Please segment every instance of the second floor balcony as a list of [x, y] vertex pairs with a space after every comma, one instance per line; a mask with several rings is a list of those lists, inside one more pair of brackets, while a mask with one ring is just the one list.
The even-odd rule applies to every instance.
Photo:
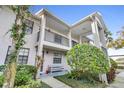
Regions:
[[68, 37], [65, 37], [56, 33], [55, 33], [48, 29], [45, 29], [45, 36], [44, 40], [49, 42], [61, 45], [69, 47], [69, 41]]

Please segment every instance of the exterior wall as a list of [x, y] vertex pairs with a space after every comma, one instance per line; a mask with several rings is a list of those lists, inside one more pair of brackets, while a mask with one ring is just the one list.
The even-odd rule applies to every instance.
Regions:
[[[53, 64], [54, 51], [58, 50], [61, 51], [68, 51], [70, 48], [70, 46], [66, 46], [59, 44], [57, 44], [53, 42], [44, 41], [44, 34], [41, 33], [45, 31], [43, 31], [46, 25], [45, 23], [43, 26], [43, 24], [45, 20], [45, 18], [43, 21], [41, 17], [41, 20], [40, 20], [32, 18], [28, 18], [34, 22], [32, 34], [28, 35], [27, 34], [25, 38], [26, 44], [25, 43], [24, 48], [28, 48], [30, 49], [28, 58], [28, 62], [27, 63], [31, 65], [35, 65], [35, 61], [36, 51], [35, 47], [37, 44], [40, 48], [39, 50], [41, 53], [43, 48], [40, 45], [41, 43], [44, 48], [45, 48], [46, 45], [47, 47], [47, 49], [44, 49], [44, 58], [43, 69], [43, 73], [45, 73], [45, 72], [49, 65], [50, 66], [62, 66], [67, 70], [69, 70], [70, 69], [66, 62], [65, 52], [61, 52], [62, 54], [62, 63], [60, 64]], [[5, 35], [7, 31], [11, 28], [13, 23], [14, 23], [15, 17], [14, 13], [7, 8], [5, 7], [6, 8], [2, 8], [2, 10], [0, 12], [0, 64], [4, 64], [6, 58], [8, 47], [9, 46], [11, 45], [11, 41], [10, 34]], [[69, 39], [68, 32], [69, 34], [69, 31], [65, 33], [67, 33], [66, 35], [64, 32], [55, 30], [56, 29], [52, 29], [52, 33], [53, 32], [62, 36]], [[75, 35], [71, 35], [70, 33], [70, 38], [78, 43], [80, 42], [79, 37]], [[53, 35], [46, 35], [46, 39], [47, 37], [50, 41], [51, 40], [54, 38]], [[42, 41], [37, 42], [37, 35], [39, 31], [40, 31], [40, 40]], [[94, 26], [93, 24], [92, 29], [94, 29], [94, 33], [95, 31]], [[63, 43], [68, 43], [65, 41], [67, 40], [63, 41]], [[46, 28], [48, 28], [47, 26]], [[49, 29], [51, 29], [50, 27]], [[48, 50], [48, 54], [47, 52]], [[40, 27], [40, 30], [39, 29]]]
[[55, 50], [44, 49], [44, 58], [43, 69], [43, 73], [45, 73], [48, 67], [51, 66], [63, 66], [64, 68], [64, 69], [68, 70], [69, 69], [69, 65], [68, 67], [66, 60], [65, 53], [61, 52], [62, 54], [62, 60], [61, 64], [54, 64], [53, 61], [54, 54]]
[[10, 33], [6, 34], [12, 26], [13, 22], [14, 22], [15, 16], [12, 12], [13, 11], [11, 11], [6, 8], [2, 9], [1, 8], [0, 15], [0, 64], [4, 64], [5, 61], [8, 48], [9, 45], [11, 45], [11, 41], [10, 34], [8, 34]]
[[[1, 52], [0, 57], [0, 64], [4, 64], [6, 58], [8, 47], [9, 46], [11, 46], [11, 40], [9, 32], [8, 34], [6, 34], [9, 29], [11, 29], [12, 26], [14, 22], [15, 18], [15, 14], [6, 7], [4, 7], [0, 12], [0, 54]], [[37, 34], [37, 33], [39, 30], [39, 26], [40, 22], [37, 20], [31, 19], [35, 22], [34, 23], [32, 34], [28, 35], [26, 35], [25, 42], [26, 40], [26, 45], [25, 43], [24, 48], [30, 48], [28, 60], [27, 64], [29, 64], [34, 65], [35, 63], [35, 56], [36, 54], [35, 45]]]

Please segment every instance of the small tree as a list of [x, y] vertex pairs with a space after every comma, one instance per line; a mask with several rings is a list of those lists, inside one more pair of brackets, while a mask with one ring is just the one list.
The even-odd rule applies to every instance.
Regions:
[[108, 48], [110, 44], [113, 40], [112, 35], [112, 33], [110, 31], [106, 30], [105, 32], [105, 36], [107, 45]]
[[108, 47], [111, 48], [117, 48], [115, 49], [123, 48], [124, 46], [124, 27], [122, 27], [121, 31], [117, 32], [117, 34], [119, 34], [118, 38], [114, 40], [113, 39], [110, 43], [109, 41]]
[[11, 45], [12, 50], [10, 54], [7, 66], [4, 74], [5, 78], [4, 82], [3, 87], [10, 88], [12, 88], [14, 85], [15, 77], [16, 73], [16, 69], [17, 57], [19, 56], [17, 56], [21, 47], [24, 45], [25, 41], [24, 41], [26, 26], [24, 21], [27, 16], [29, 15], [29, 11], [28, 10], [29, 6], [21, 6], [17, 5], [13, 5], [8, 7], [14, 12], [16, 16], [15, 21], [12, 27], [9, 32], [10, 32], [12, 40], [12, 47]]
[[68, 51], [67, 56], [67, 61], [71, 68], [71, 73], [74, 73], [72, 77], [75, 78], [81, 78], [82, 74], [87, 76], [87, 78], [91, 79], [93, 75], [98, 76], [100, 74], [108, 72], [109, 68], [108, 60], [105, 54], [99, 49], [94, 46], [87, 44], [79, 44], [75, 46], [70, 50]]

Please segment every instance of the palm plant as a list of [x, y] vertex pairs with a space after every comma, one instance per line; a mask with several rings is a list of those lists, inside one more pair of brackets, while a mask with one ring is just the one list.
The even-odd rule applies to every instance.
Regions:
[[112, 48], [112, 47], [116, 49], [123, 48], [124, 46], [124, 27], [122, 27], [121, 31], [118, 31], [117, 34], [119, 34], [118, 38], [109, 43], [109, 47]]
[[12, 27], [8, 32], [10, 32], [12, 40], [12, 44], [11, 48], [12, 52], [11, 50], [9, 58], [4, 74], [5, 79], [4, 82], [3, 87], [7, 88], [11, 88], [14, 87], [14, 83], [16, 72], [16, 67], [18, 56], [17, 56], [19, 52], [19, 51], [24, 44], [25, 42], [24, 40], [26, 27], [25, 22], [24, 23], [26, 17], [30, 15], [28, 14], [30, 14], [28, 10], [29, 8], [29, 6], [21, 6], [17, 5], [13, 5], [8, 7], [14, 12], [16, 16], [15, 21]]

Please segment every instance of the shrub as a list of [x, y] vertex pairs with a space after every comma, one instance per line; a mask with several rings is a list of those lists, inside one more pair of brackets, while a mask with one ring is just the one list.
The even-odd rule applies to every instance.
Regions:
[[111, 66], [110, 70], [107, 74], [107, 78], [109, 83], [111, 83], [115, 78], [116, 71], [117, 67], [117, 63], [112, 59], [110, 59]]
[[[32, 79], [36, 72], [36, 68], [34, 66], [30, 65], [17, 65], [17, 71], [15, 79], [15, 86], [17, 86], [26, 85], [27, 83], [28, 82]], [[0, 71], [2, 71], [2, 73], [5, 69], [5, 65], [1, 65], [0, 67]], [[3, 77], [3, 79], [4, 79], [4, 78]], [[3, 83], [3, 82], [2, 81], [2, 83]]]
[[17, 72], [16, 75], [15, 80], [15, 84], [13, 85], [17, 86], [26, 85], [28, 81], [29, 82], [32, 78], [32, 75], [27, 72], [29, 71], [25, 70], [21, 70]]
[[26, 85], [17, 86], [20, 88], [40, 88], [41, 86], [41, 82], [40, 81], [30, 80], [29, 83], [28, 81]]
[[97, 74], [104, 73], [108, 72], [109, 68], [108, 60], [106, 56], [103, 52], [104, 51], [102, 51], [94, 46], [87, 44], [79, 44], [75, 46], [70, 50], [68, 51], [67, 56], [67, 61], [70, 66], [72, 71], [70, 72], [76, 72], [74, 73], [73, 73], [72, 78], [74, 75], [74, 78], [81, 78], [82, 75], [86, 75], [86, 78], [87, 76], [90, 80], [91, 76], [94, 77], [99, 75]]
[[3, 72], [5, 69], [6, 65], [0, 65], [0, 72]]
[[4, 76], [2, 75], [0, 75], [0, 87], [4, 86], [3, 85], [4, 80]]
[[[31, 65], [17, 65], [17, 72], [21, 70], [27, 70], [29, 74], [30, 74], [34, 75], [36, 72], [36, 67]], [[3, 72], [5, 69], [6, 65], [0, 65], [0, 72]]]
[[29, 71], [26, 73], [33, 75], [36, 73], [36, 67], [31, 65], [18, 65], [17, 68], [17, 72], [23, 70]]
[[41, 82], [40, 81], [30, 80], [28, 83], [29, 87], [32, 88], [40, 88], [41, 86]]

